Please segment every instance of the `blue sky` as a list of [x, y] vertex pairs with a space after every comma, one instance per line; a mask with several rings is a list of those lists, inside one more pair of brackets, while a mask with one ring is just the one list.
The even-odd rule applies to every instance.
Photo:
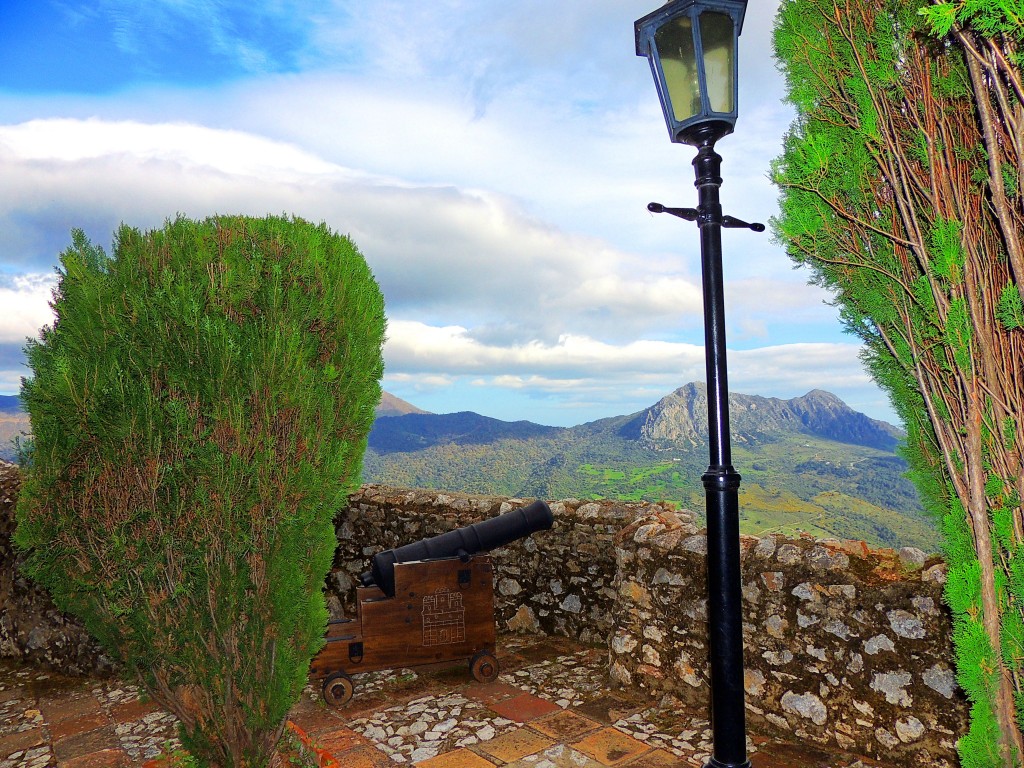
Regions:
[[[0, 394], [16, 394], [24, 368], [22, 346], [51, 317], [47, 303], [59, 254], [76, 226], [107, 248], [118, 223], [152, 229], [179, 212], [198, 218], [217, 213], [290, 213], [327, 224], [355, 240], [380, 281], [388, 306], [385, 389], [431, 412], [473, 410], [498, 418], [568, 425], [642, 409], [684, 383], [704, 378], [698, 235], [695, 225], [646, 212], [647, 201], [693, 207], [692, 149], [669, 142], [646, 61], [635, 56], [632, 21], [658, 7], [657, 0], [519, 0], [515, 4], [493, 0], [316, 0], [4, 0], [0, 21], [0, 336]], [[787, 398], [826, 388], [873, 417], [895, 421], [890, 405], [859, 364], [857, 340], [844, 334], [826, 295], [807, 281], [768, 235], [729, 229], [724, 234], [730, 382], [733, 391]], [[775, 213], [777, 193], [766, 177], [792, 116], [769, 51], [775, 1], [750, 3], [741, 42], [740, 116], [735, 134], [722, 140], [725, 212], [764, 223]]]

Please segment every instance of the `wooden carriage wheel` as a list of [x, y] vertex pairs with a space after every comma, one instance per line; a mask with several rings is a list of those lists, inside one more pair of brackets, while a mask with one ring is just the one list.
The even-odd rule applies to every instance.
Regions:
[[470, 663], [470, 670], [474, 679], [482, 683], [487, 683], [495, 681], [499, 675], [499, 665], [495, 656], [488, 651], [484, 650], [474, 655]]
[[351, 677], [344, 672], [335, 672], [327, 677], [324, 681], [322, 691], [325, 702], [334, 709], [341, 708], [352, 699], [354, 691], [354, 685]]

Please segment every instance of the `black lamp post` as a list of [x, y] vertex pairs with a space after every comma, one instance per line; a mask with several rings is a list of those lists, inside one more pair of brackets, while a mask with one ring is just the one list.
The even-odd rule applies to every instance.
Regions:
[[671, 140], [698, 148], [694, 164], [698, 194], [698, 208], [670, 208], [655, 202], [647, 206], [653, 212], [666, 212], [697, 223], [700, 231], [704, 309], [710, 464], [702, 479], [706, 492], [708, 554], [707, 563], [713, 752], [707, 768], [751, 768], [746, 753], [738, 491], [741, 477], [731, 465], [721, 232], [722, 227], [741, 227], [763, 232], [762, 224], [750, 224], [722, 214], [719, 197], [721, 158], [714, 150], [715, 141], [732, 132], [737, 114], [737, 46], [747, 0], [674, 0], [635, 22], [636, 52], [649, 59]]

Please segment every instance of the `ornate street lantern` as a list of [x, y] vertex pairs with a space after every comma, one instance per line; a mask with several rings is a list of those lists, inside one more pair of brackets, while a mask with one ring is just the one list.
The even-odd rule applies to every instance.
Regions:
[[675, 0], [635, 22], [636, 53], [648, 58], [657, 87], [670, 138], [674, 142], [698, 145], [710, 138], [712, 142], [732, 132], [737, 116], [737, 46], [747, 0]]

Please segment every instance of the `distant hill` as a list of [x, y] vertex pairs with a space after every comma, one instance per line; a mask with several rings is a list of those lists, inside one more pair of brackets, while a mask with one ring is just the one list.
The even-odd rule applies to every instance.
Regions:
[[379, 416], [375, 422], [369, 438], [370, 448], [380, 454], [403, 453], [418, 451], [437, 445], [482, 445], [505, 439], [524, 440], [560, 432], [560, 428], [543, 426], [527, 421], [507, 422], [470, 412], [462, 412], [442, 415], [420, 412], [399, 416]]
[[377, 417], [385, 416], [389, 417], [410, 414], [424, 414], [429, 413], [387, 392], [382, 392], [381, 400], [376, 410]]
[[[567, 428], [544, 427], [530, 422], [503, 422], [471, 413], [378, 418], [364, 462], [365, 481], [477, 493], [550, 498], [605, 498], [671, 501], [702, 514], [705, 494], [699, 478], [707, 466], [706, 390], [702, 384], [687, 384], [643, 411]], [[730, 394], [733, 463], [741, 474], [741, 529], [748, 533], [805, 531], [817, 536], [863, 539], [875, 546], [916, 546], [937, 552], [940, 539], [934, 524], [925, 517], [913, 485], [903, 476], [907, 465], [894, 451], [903, 434], [895, 427], [855, 411], [832, 393], [817, 390], [790, 400]]]

